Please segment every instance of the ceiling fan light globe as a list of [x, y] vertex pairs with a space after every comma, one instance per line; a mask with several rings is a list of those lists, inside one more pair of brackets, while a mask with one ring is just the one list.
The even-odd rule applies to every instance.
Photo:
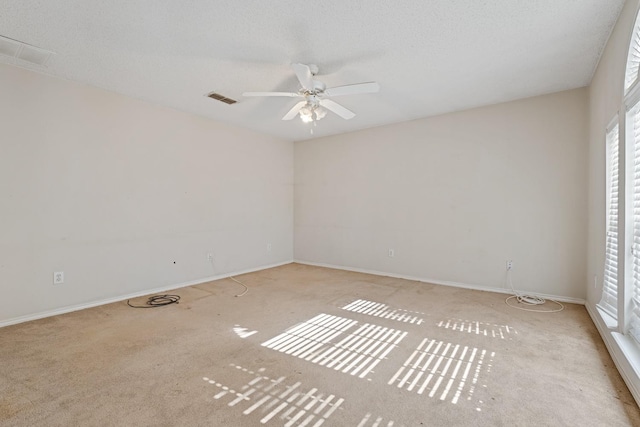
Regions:
[[299, 112], [301, 120], [306, 123], [309, 123], [313, 121], [313, 113], [312, 109], [307, 106], [305, 106]]

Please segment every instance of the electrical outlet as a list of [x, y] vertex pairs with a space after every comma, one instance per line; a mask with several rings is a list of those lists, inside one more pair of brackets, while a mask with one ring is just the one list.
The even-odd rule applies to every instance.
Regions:
[[597, 275], [594, 275], [593, 280], [594, 278], [594, 288], [597, 288]]
[[53, 275], [53, 284], [63, 284], [64, 282], [64, 272], [54, 272]]
[[272, 248], [272, 244], [271, 243], [267, 243], [267, 244], [266, 248], [268, 252], [271, 252]]
[[513, 262], [512, 260], [508, 260], [507, 262], [506, 260], [506, 268], [507, 270], [511, 270], [513, 267]]
[[207, 259], [208, 261], [212, 261], [213, 259], [213, 253], [208, 253], [207, 255]]
[[395, 256], [395, 252], [394, 249], [389, 249], [388, 252], [388, 256], [393, 258]]

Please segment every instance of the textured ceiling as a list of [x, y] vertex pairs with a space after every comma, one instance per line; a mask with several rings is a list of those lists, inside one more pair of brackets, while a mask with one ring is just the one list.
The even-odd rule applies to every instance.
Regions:
[[[0, 34], [56, 52], [43, 72], [291, 140], [330, 135], [588, 85], [601, 52], [623, 4], [624, 0], [405, 0], [401, 1], [289, 0], [254, 1], [226, 0], [112, 0], [0, 0]], [[318, 78], [329, 87], [365, 81], [379, 81], [380, 93], [339, 97], [335, 99], [358, 115], [348, 122], [331, 113], [314, 127], [297, 119], [287, 122], [279, 120], [297, 100], [290, 98], [242, 98], [242, 91], [297, 91], [298, 84], [289, 65], [293, 62], [319, 65]], [[230, 106], [204, 97], [213, 90], [240, 102]], [[11, 63], [9, 59], [0, 57], [0, 62]]]

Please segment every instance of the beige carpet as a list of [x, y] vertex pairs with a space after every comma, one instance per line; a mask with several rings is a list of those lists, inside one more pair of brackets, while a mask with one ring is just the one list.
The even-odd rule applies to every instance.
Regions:
[[464, 290], [384, 277], [292, 264], [239, 277], [251, 288], [245, 296], [234, 297], [243, 287], [227, 279], [174, 291], [181, 296], [180, 304], [154, 309], [132, 309], [122, 302], [0, 329], [0, 424], [4, 426], [95, 426], [118, 425], [189, 426], [555, 426], [640, 426], [640, 412], [615, 368], [583, 306], [571, 305], [557, 314], [528, 313], [507, 307], [501, 294]]

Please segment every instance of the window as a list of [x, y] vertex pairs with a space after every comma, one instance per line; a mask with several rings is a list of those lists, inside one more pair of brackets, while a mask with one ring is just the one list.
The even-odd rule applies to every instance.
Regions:
[[[606, 184], [606, 239], [602, 293], [601, 300], [597, 305], [602, 314], [607, 314], [603, 318], [607, 326], [627, 337], [635, 351], [640, 351], [640, 14], [637, 14], [629, 47], [624, 85], [624, 102], [623, 107], [627, 113], [618, 117], [606, 128], [606, 161], [607, 165]], [[640, 363], [637, 369], [640, 376]], [[611, 317], [617, 324], [611, 322]]]
[[631, 127], [630, 138], [632, 145], [632, 151], [628, 151], [633, 157], [633, 179], [627, 178], [632, 190], [632, 197], [630, 201], [628, 215], [632, 215], [632, 237], [630, 243], [631, 263], [631, 281], [630, 285], [631, 303], [631, 310], [629, 324], [629, 333], [640, 343], [640, 103], [636, 103], [634, 107], [628, 112], [626, 122], [628, 127]]
[[[617, 331], [631, 338], [640, 345], [640, 13], [636, 18], [628, 50], [624, 86], [624, 106], [627, 113], [614, 120], [606, 129], [606, 160], [607, 164], [606, 201], [606, 239], [602, 295], [597, 307], [617, 322]], [[614, 327], [613, 323], [608, 323], [609, 327]]]
[[625, 82], [625, 94], [627, 94], [638, 78], [640, 71], [640, 20], [636, 18], [631, 41], [629, 49], [626, 67]]
[[606, 244], [605, 257], [603, 292], [599, 307], [614, 318], [617, 318], [618, 258], [618, 202], [619, 154], [619, 127], [617, 122], [614, 127], [607, 132], [606, 137], [607, 161], [608, 172]]

